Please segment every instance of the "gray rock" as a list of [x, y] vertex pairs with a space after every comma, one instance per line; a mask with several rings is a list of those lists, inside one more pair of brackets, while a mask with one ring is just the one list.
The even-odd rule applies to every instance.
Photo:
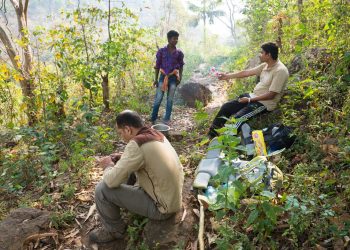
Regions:
[[18, 250], [22, 249], [24, 241], [28, 236], [40, 233], [42, 231], [46, 232], [49, 227], [49, 223], [50, 221], [49, 216], [49, 212], [31, 208], [19, 208], [14, 211], [0, 223], [0, 249], [13, 250]]
[[294, 74], [298, 72], [304, 67], [301, 56], [299, 55], [297, 56], [295, 56], [292, 60], [290, 66], [288, 68], [290, 74]]
[[255, 67], [261, 64], [261, 61], [259, 57], [259, 54], [256, 54], [254, 57], [248, 60], [246, 65], [245, 69], [250, 69]]
[[196, 107], [195, 102], [196, 104], [196, 101], [202, 102], [205, 107], [211, 100], [212, 98], [212, 93], [207, 86], [200, 82], [191, 81], [188, 83], [183, 85], [179, 88], [179, 92], [182, 98], [186, 104], [188, 106], [194, 108]]

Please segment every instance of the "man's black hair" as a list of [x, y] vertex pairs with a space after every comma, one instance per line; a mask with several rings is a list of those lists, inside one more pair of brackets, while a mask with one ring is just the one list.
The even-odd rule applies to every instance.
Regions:
[[173, 37], [179, 37], [179, 33], [178, 32], [174, 30], [170, 30], [167, 34], [167, 38], [168, 40]]
[[136, 128], [140, 128], [144, 126], [143, 123], [142, 119], [138, 113], [134, 111], [129, 110], [125, 110], [123, 111], [117, 115], [116, 120], [116, 121], [118, 128], [123, 128], [126, 126], [128, 126]]
[[277, 60], [278, 56], [278, 47], [275, 43], [269, 42], [268, 43], [264, 43], [261, 47], [265, 52], [270, 54], [272, 58], [272, 59]]

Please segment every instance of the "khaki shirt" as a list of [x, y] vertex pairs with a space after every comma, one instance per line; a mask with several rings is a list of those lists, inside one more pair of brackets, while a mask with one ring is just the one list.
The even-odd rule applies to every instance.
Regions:
[[261, 103], [266, 107], [269, 112], [275, 109], [281, 98], [286, 87], [289, 74], [288, 70], [284, 64], [278, 60], [276, 64], [268, 69], [268, 64], [263, 63], [256, 67], [252, 69], [248, 70], [250, 72], [260, 77], [260, 81], [255, 87], [253, 91], [250, 95], [252, 98], [258, 96], [265, 94], [269, 91], [277, 93], [277, 94], [273, 99], [269, 100], [259, 101]]
[[176, 152], [167, 139], [164, 137], [164, 142], [154, 141], [148, 142], [139, 146], [135, 141], [131, 140], [126, 146], [121, 158], [114, 167], [107, 168], [104, 172], [103, 179], [109, 188], [115, 188], [126, 181], [129, 175], [134, 172], [136, 174], [138, 182], [137, 184], [156, 202], [158, 209], [161, 213], [173, 213], [178, 211], [181, 209], [182, 201], [182, 190], [184, 179], [183, 168]]

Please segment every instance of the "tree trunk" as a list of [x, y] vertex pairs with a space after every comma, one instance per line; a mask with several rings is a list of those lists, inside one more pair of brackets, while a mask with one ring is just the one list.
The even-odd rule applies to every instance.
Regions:
[[279, 47], [280, 51], [282, 51], [282, 41], [283, 29], [282, 31], [283, 25], [283, 20], [281, 15], [279, 18], [278, 16], [278, 37], [276, 42], [278, 47]]
[[206, 1], [204, 0], [203, 3], [203, 21], [204, 29], [203, 27], [204, 31], [203, 29], [204, 33], [203, 31], [203, 37], [204, 51], [206, 51], [206, 12], [207, 14], [206, 5]]
[[303, 15], [303, 0], [298, 0], [297, 7], [298, 5], [298, 16], [299, 20], [301, 23], [305, 23], [305, 19]]
[[[0, 39], [6, 49], [7, 54], [10, 60], [12, 65], [21, 76], [22, 80], [19, 80], [21, 87], [23, 98], [26, 105], [26, 112], [28, 119], [28, 125], [30, 126], [34, 125], [37, 121], [36, 113], [35, 96], [33, 91], [34, 87], [32, 74], [33, 62], [31, 50], [29, 44], [29, 38], [27, 26], [27, 12], [29, 0], [10, 0], [12, 5], [15, 10], [17, 19], [18, 30], [20, 38], [24, 45], [20, 47], [16, 50], [10, 38], [3, 25], [0, 24]], [[16, 53], [19, 49], [22, 53]], [[21, 58], [20, 54], [24, 55]]]
[[[304, 7], [303, 4], [303, 0], [298, 0], [297, 7], [298, 5], [298, 16], [300, 23], [302, 23], [304, 25], [306, 24], [306, 20], [304, 15], [303, 12]], [[301, 34], [298, 38], [299, 41], [301, 41], [305, 38], [305, 34]]]
[[235, 11], [235, 7], [233, 3], [231, 2], [233, 1], [226, 1], [227, 6], [229, 10], [229, 14], [230, 26], [229, 24], [231, 35], [234, 41], [236, 40], [236, 28], [234, 16], [235, 12], [233, 11]]
[[105, 111], [109, 111], [110, 110], [109, 101], [109, 81], [108, 74], [102, 76], [102, 88], [103, 98], [103, 102], [105, 107]]
[[64, 98], [62, 97], [64, 90], [64, 85], [62, 81], [59, 81], [59, 85], [57, 91], [57, 93], [60, 98], [59, 97], [59, 101], [56, 105], [58, 106], [58, 110], [56, 114], [59, 121], [66, 117], [64, 106]]
[[35, 125], [37, 121], [36, 113], [35, 96], [33, 92], [32, 84], [31, 83], [31, 79], [22, 79], [24, 80], [20, 80], [21, 90], [22, 90], [23, 100], [26, 105], [26, 112], [25, 110], [28, 120], [28, 125], [31, 126]]

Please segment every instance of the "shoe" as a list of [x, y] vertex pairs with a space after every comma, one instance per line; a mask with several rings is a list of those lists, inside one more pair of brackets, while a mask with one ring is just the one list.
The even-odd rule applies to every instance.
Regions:
[[163, 120], [162, 123], [169, 126], [170, 124], [170, 120]]
[[152, 119], [150, 116], [149, 118], [145, 119], [153, 125], [157, 124], [156, 123], [156, 120], [158, 119], [152, 120]]
[[124, 234], [123, 233], [115, 232], [110, 232], [106, 230], [106, 229], [102, 227], [102, 228], [95, 229], [89, 233], [89, 238], [91, 242], [98, 243], [107, 243], [116, 240], [124, 238]]

